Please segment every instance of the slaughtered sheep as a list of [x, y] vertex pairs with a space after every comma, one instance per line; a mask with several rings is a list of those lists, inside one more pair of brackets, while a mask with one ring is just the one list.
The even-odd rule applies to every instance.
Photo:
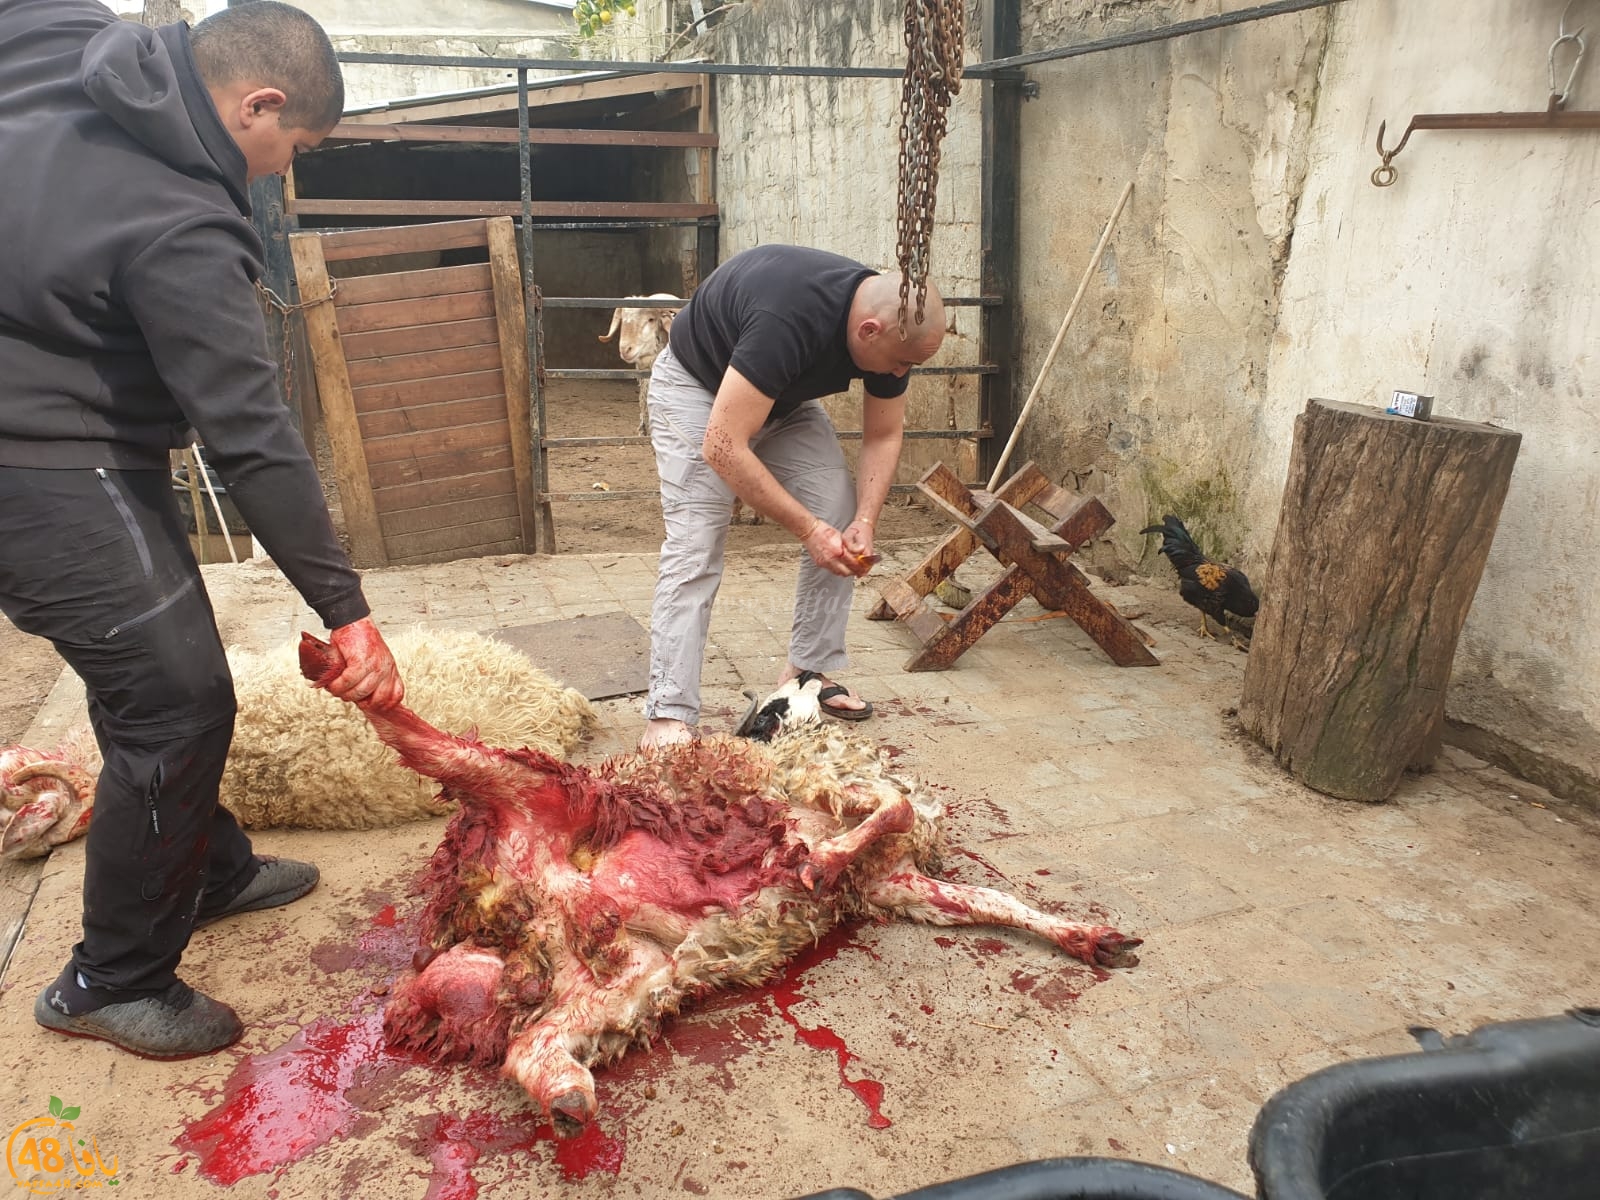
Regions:
[[[609, 759], [593, 769], [563, 763], [536, 749], [504, 749], [439, 730], [403, 705], [365, 716], [409, 768], [442, 784], [441, 797], [458, 805], [419, 889], [426, 898], [414, 962], [394, 986], [383, 1019], [388, 1039], [442, 1059], [494, 1066], [524, 1089], [561, 1137], [577, 1135], [597, 1116], [592, 1069], [651, 1039], [684, 1001], [716, 988], [756, 985], [842, 920], [868, 915], [944, 925], [995, 924], [1032, 931], [1085, 963], [1131, 967], [1138, 938], [1034, 910], [1005, 893], [936, 879], [942, 807], [913, 777], [892, 772], [875, 742], [840, 725], [809, 724], [780, 731], [769, 745], [718, 736]], [[343, 669], [337, 650], [304, 634], [301, 668], [323, 686]]]

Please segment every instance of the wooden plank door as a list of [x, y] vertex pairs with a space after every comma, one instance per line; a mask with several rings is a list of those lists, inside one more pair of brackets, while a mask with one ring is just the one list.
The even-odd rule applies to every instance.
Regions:
[[[306, 311], [313, 358], [355, 561], [360, 566], [419, 563], [533, 550], [537, 502], [532, 483], [532, 442], [520, 275], [511, 220], [497, 219], [327, 235], [301, 233], [290, 238], [302, 295], [332, 299]], [[327, 261], [483, 246], [488, 262], [386, 272], [332, 280]]]

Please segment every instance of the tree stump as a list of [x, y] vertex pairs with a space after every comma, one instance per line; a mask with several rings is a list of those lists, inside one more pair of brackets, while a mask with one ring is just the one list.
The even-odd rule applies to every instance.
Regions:
[[1520, 433], [1441, 417], [1423, 422], [1368, 407], [1313, 398], [1296, 421], [1292, 455], [1261, 605], [1245, 672], [1240, 712], [1242, 725], [1295, 777], [1316, 790], [1349, 800], [1387, 800], [1407, 768], [1426, 769], [1437, 751], [1454, 651], [1484, 567], [1520, 444]]

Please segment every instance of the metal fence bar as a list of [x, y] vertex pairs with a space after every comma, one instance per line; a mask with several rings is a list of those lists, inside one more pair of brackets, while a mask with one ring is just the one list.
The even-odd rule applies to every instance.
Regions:
[[531, 213], [532, 209], [531, 152], [529, 138], [530, 119], [527, 69], [519, 69], [517, 74], [518, 112], [518, 148], [521, 197], [521, 228], [525, 338], [528, 367], [530, 416], [534, 447], [532, 470], [534, 491], [540, 498], [535, 505], [534, 553], [552, 555], [555, 551], [553, 519], [548, 503], [542, 498], [548, 486], [548, 462], [543, 446], [546, 433], [545, 410], [542, 387], [544, 368], [542, 357], [541, 316], [535, 278]]
[[[696, 62], [520, 58], [420, 55], [343, 52], [336, 55], [340, 62], [355, 64], [423, 66], [483, 69], [564, 71], [591, 75], [602, 72], [613, 78], [645, 74], [693, 74], [768, 77], [786, 76], [823, 78], [902, 79], [902, 68]], [[1072, 45], [969, 64], [962, 69], [965, 77], [978, 78], [1012, 75], [1027, 66], [1166, 40], [1344, 2], [1340, 0], [1277, 0], [1253, 8], [1123, 33]]]

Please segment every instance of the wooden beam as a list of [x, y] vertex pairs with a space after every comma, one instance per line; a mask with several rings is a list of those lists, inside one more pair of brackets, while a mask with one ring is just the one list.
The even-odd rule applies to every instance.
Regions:
[[[967, 523], [958, 519], [957, 527], [915, 568], [904, 577], [905, 584], [917, 595], [926, 596], [955, 571], [980, 545], [979, 537]], [[1019, 508], [1052, 485], [1035, 464], [1029, 461], [1002, 485], [996, 496]], [[930, 467], [916, 486], [920, 490], [944, 488], [948, 491], [951, 480], [961, 488], [953, 473], [942, 462]], [[895, 610], [886, 602], [881, 601], [868, 612], [868, 620], [888, 620], [896, 618]], [[948, 505], [952, 501], [947, 498], [942, 501]]]
[[[702, 76], [663, 72], [535, 88], [529, 89], [529, 105], [531, 109], [623, 96], [681, 90], [696, 86]], [[390, 105], [380, 110], [346, 116], [344, 122], [356, 124], [387, 124], [397, 120], [415, 122], [492, 113], [516, 113], [517, 101], [515, 88], [489, 94], [455, 99]]]
[[490, 545], [502, 547], [494, 553], [521, 553], [516, 542], [517, 522], [514, 518], [495, 521], [476, 521], [460, 526], [408, 534], [395, 534], [390, 537], [397, 557], [406, 562], [422, 555], [440, 555], [454, 558], [482, 556], [481, 546]]
[[391, 255], [428, 250], [454, 249], [486, 245], [486, 233], [483, 220], [464, 220], [430, 225], [381, 228], [320, 235], [324, 262]]
[[502, 426], [500, 442], [495, 445], [471, 449], [463, 449], [420, 457], [407, 457], [393, 461], [369, 464], [369, 472], [376, 490], [404, 485], [514, 469], [513, 456]]
[[507, 450], [509, 444], [503, 419], [467, 425], [454, 425], [431, 431], [414, 431], [391, 436], [366, 438], [364, 446], [369, 468], [375, 468], [380, 464], [407, 461], [422, 462], [441, 454], [488, 449]]
[[503, 365], [498, 344], [484, 345], [414, 354], [406, 354], [358, 360], [346, 359], [346, 370], [351, 386], [370, 386], [380, 384], [427, 380], [442, 376], [501, 369]]
[[[455, 402], [474, 402], [488, 398], [499, 398], [504, 392], [499, 368], [493, 370], [354, 388], [353, 393], [358, 413], [365, 414], [396, 410], [410, 410], [413, 429], [433, 428], [438, 426], [421, 423], [422, 413]], [[381, 436], [368, 431], [367, 437]], [[477, 423], [463, 419], [460, 424]]]
[[412, 509], [425, 509], [445, 504], [515, 495], [515, 482], [512, 470], [500, 470], [424, 482], [405, 484], [379, 489], [375, 494], [377, 509], [385, 518], [396, 512]]
[[492, 290], [492, 279], [488, 265], [484, 263], [450, 267], [439, 267], [374, 275], [340, 278], [337, 282], [338, 292], [335, 302], [343, 306], [470, 292], [487, 292]]
[[384, 438], [422, 432], [429, 432], [504, 420], [505, 412], [501, 371], [488, 372], [497, 390], [495, 395], [424, 404], [420, 407], [375, 409], [361, 412], [359, 423], [364, 439]]
[[1031, 592], [1031, 582], [1020, 566], [1012, 565], [1005, 573], [923, 643], [903, 668], [909, 672], [946, 670], [989, 629]]
[[499, 217], [488, 222], [490, 263], [494, 286], [498, 335], [504, 378], [504, 394], [508, 420], [524, 553], [534, 553], [538, 541], [536, 535], [539, 511], [533, 479], [533, 444], [530, 383], [523, 292], [515, 230], [509, 217]]
[[405, 510], [385, 515], [381, 518], [386, 535], [391, 536], [465, 525], [473, 522], [509, 518], [515, 523], [517, 512], [515, 496], [505, 496], [462, 501], [426, 508]]
[[[383, 199], [377, 200], [322, 199], [298, 199], [294, 211], [296, 216], [514, 217], [522, 214], [521, 201]], [[683, 203], [627, 203], [584, 201], [537, 201], [531, 205], [531, 216], [538, 218], [700, 219], [716, 217], [718, 213], [715, 204]], [[383, 250], [378, 253], [394, 253], [398, 251]]]
[[[492, 144], [519, 144], [519, 130], [502, 126], [446, 125], [404, 123], [374, 124], [341, 121], [324, 140], [323, 145], [338, 142], [397, 142]], [[617, 146], [667, 148], [679, 147], [698, 148], [714, 147], [719, 143], [715, 132], [615, 129], [530, 128], [529, 144]]]
[[310, 304], [303, 312], [339, 489], [354, 565], [361, 567], [386, 566], [388, 562], [362, 446], [362, 439], [333, 304], [314, 302], [332, 293], [323, 251], [322, 239], [314, 233], [292, 234], [289, 240], [302, 302]]
[[480, 292], [464, 292], [355, 305], [339, 305], [339, 322], [342, 332], [347, 335], [401, 329], [425, 325], [494, 318], [494, 300], [492, 291], [487, 289]]
[[460, 348], [490, 344], [497, 340], [498, 335], [495, 318], [485, 317], [480, 319], [452, 321], [345, 335], [347, 361], [390, 356], [407, 353]]

